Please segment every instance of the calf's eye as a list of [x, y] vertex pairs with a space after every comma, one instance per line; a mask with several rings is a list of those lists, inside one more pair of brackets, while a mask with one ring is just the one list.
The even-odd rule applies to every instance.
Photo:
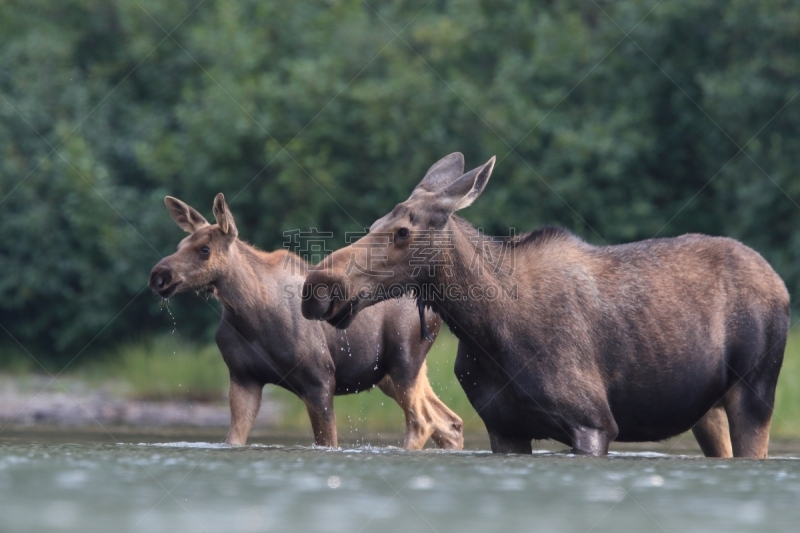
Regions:
[[207, 246], [203, 246], [201, 249], [201, 255], [204, 256], [208, 256], [210, 252], [210, 248]]
[[410, 233], [408, 229], [406, 228], [401, 228], [397, 230], [396, 234], [398, 239], [403, 240], [408, 238]]

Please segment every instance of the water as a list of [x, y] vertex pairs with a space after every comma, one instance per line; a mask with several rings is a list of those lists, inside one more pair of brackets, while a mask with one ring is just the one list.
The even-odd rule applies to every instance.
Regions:
[[290, 445], [260, 445], [234, 449], [217, 444], [179, 442], [108, 444], [29, 444], [10, 442], [0, 445], [0, 530], [5, 532], [42, 531], [240, 532], [273, 531], [379, 532], [556, 531], [562, 532], [645, 531], [686, 532], [723, 531], [796, 531], [800, 520], [800, 461], [790, 456], [762, 461], [721, 461], [692, 456], [637, 452], [616, 453], [607, 458], [576, 457], [544, 450], [531, 456], [501, 456], [482, 451], [450, 452], [434, 451], [408, 452], [392, 447], [364, 447], [331, 451]]
[[166, 308], [169, 315], [172, 321], [173, 325], [171, 333], [174, 336], [177, 330], [177, 324], [176, 319], [171, 310], [169, 306], [169, 299], [161, 299], [161, 309]]
[[[347, 351], [348, 357], [352, 357], [351, 347], [350, 347], [349, 343], [349, 339], [347, 335], [347, 331], [345, 330], [341, 330], [341, 334], [345, 341], [346, 341]], [[344, 348], [341, 349], [344, 350]]]
[[[169, 315], [172, 320], [172, 326], [171, 334], [174, 340], [176, 336], [177, 327], [177, 323], [176, 319], [169, 306], [169, 299], [161, 299], [161, 309], [166, 308]], [[176, 344], [173, 350], [173, 355], [175, 355], [177, 346]]]

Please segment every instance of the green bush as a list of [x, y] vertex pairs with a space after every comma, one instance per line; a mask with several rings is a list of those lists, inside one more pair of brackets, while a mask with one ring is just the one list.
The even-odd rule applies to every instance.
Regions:
[[771, 430], [772, 436], [800, 438], [800, 330], [796, 329], [790, 333], [784, 357], [784, 361], [778, 383], [776, 394]]
[[14, 375], [34, 373], [39, 373], [44, 372], [42, 368], [28, 353], [16, 346], [9, 344], [0, 347], [0, 371], [9, 374]]

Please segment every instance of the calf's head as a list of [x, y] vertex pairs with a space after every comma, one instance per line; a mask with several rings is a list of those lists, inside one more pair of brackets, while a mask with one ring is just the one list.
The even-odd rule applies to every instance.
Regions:
[[315, 267], [306, 279], [303, 289], [302, 313], [308, 319], [325, 320], [339, 328], [346, 328], [360, 310], [388, 298], [400, 297], [410, 291], [416, 291], [431, 279], [447, 247], [453, 247], [445, 228], [450, 217], [454, 212], [472, 204], [486, 186], [495, 162], [494, 156], [483, 165], [464, 174], [464, 159], [462, 153], [452, 153], [434, 164], [407, 200], [399, 204], [389, 213], [372, 224], [368, 234], [354, 243], [331, 254]]
[[197, 211], [185, 203], [175, 198], [166, 196], [165, 203], [172, 217], [179, 227], [190, 234], [180, 242], [175, 253], [159, 261], [151, 271], [149, 287], [160, 296], [166, 299], [179, 292], [209, 288], [213, 289], [213, 283], [228, 271], [231, 258], [231, 249], [238, 233], [233, 218], [221, 192], [214, 200], [213, 211], [216, 218], [216, 224], [212, 225]]

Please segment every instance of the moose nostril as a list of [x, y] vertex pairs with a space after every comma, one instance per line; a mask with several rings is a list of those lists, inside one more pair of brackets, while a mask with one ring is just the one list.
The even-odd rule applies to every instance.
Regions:
[[149, 285], [153, 290], [160, 291], [168, 287], [172, 279], [172, 277], [169, 271], [157, 266], [151, 273]]

